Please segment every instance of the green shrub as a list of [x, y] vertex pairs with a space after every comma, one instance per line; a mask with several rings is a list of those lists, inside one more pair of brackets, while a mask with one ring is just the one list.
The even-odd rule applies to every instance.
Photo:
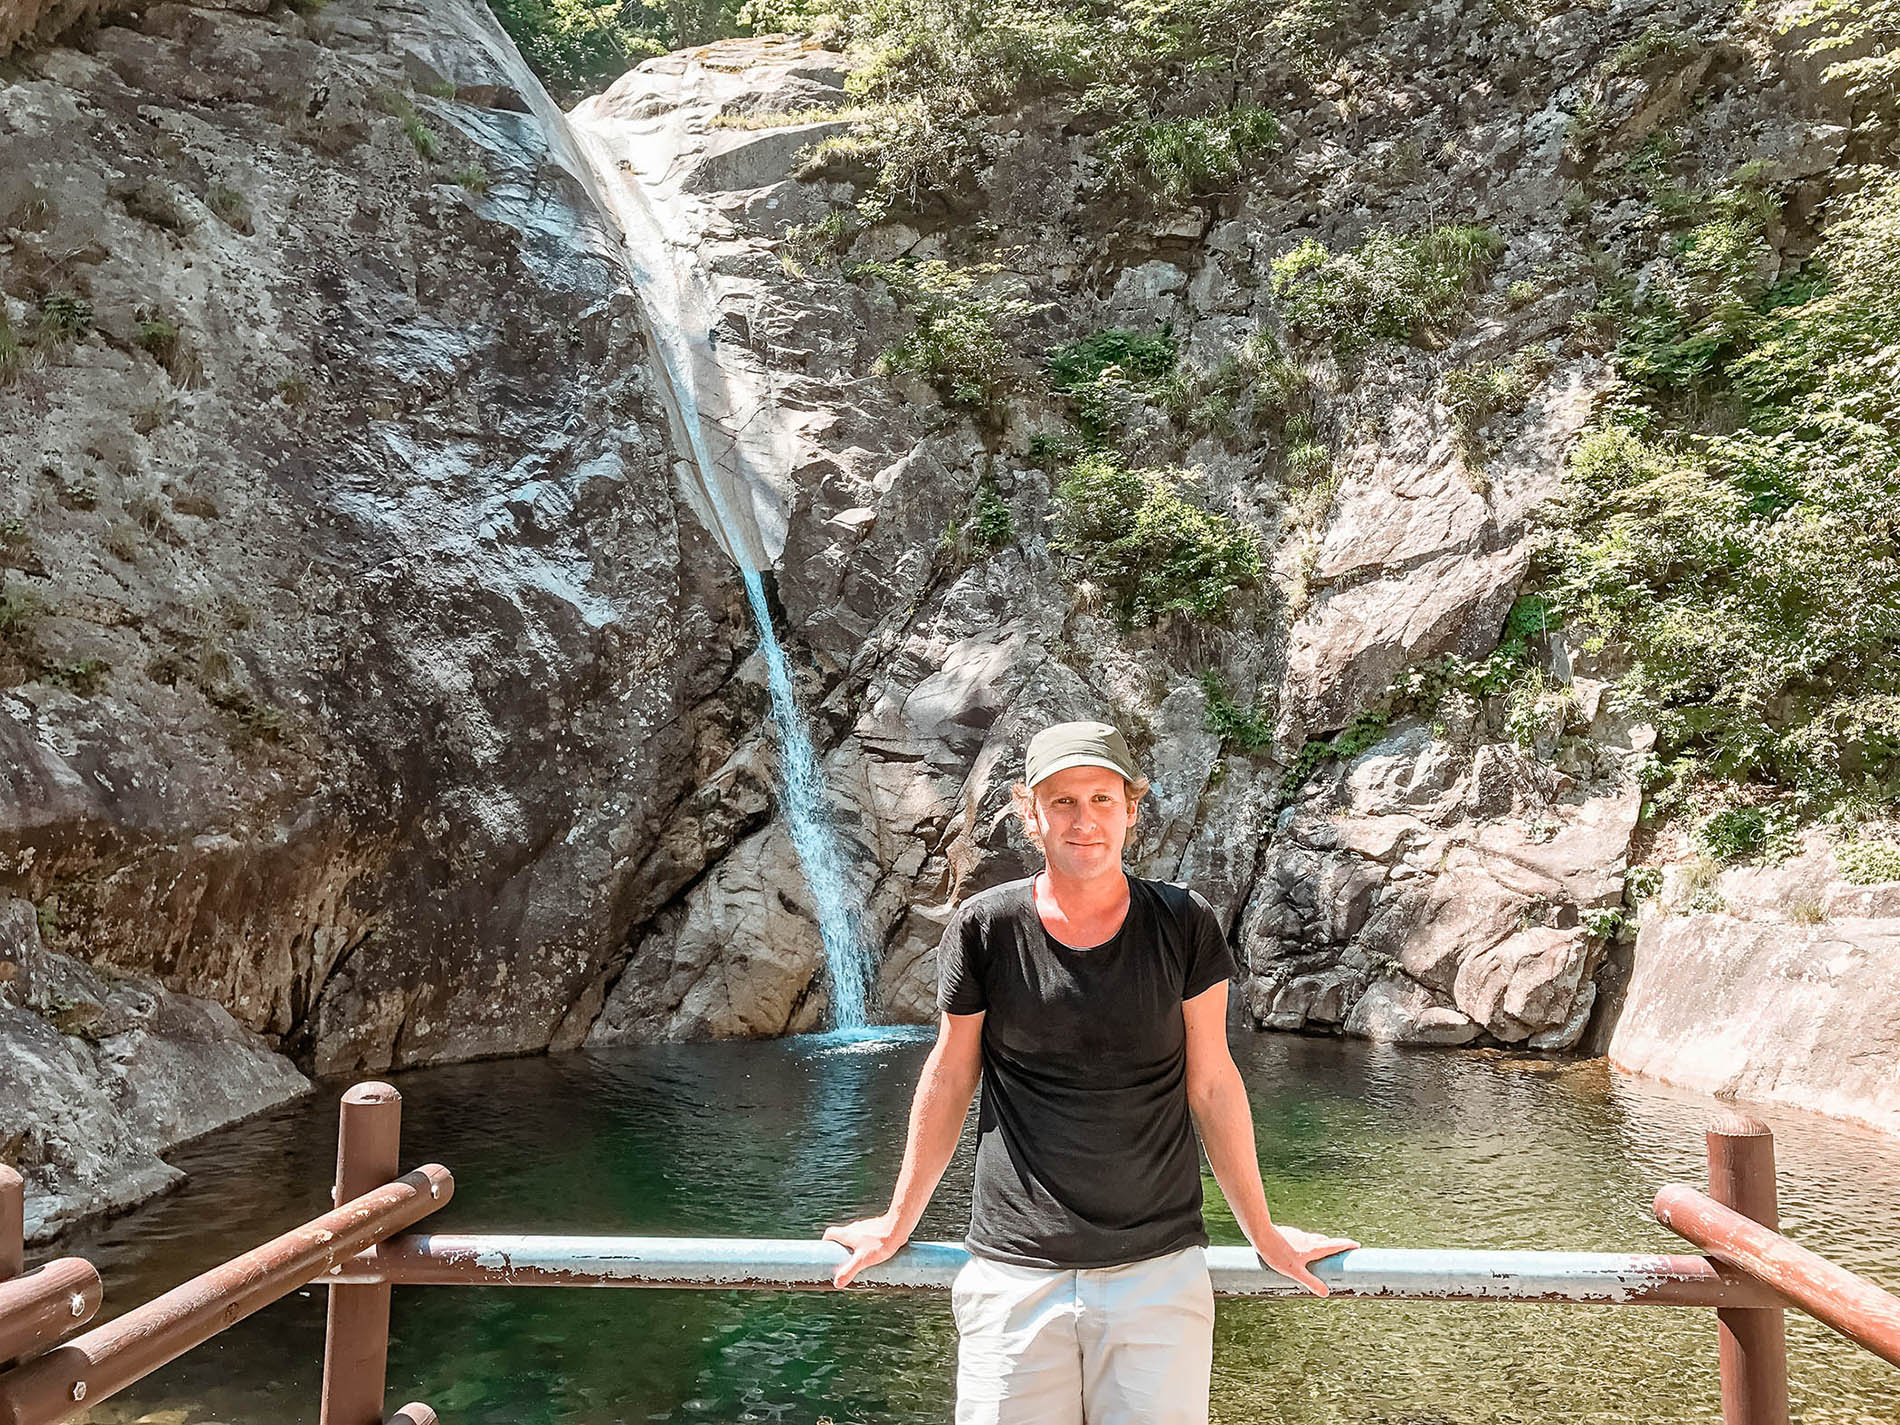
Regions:
[[1799, 848], [1793, 834], [1795, 822], [1791, 809], [1779, 806], [1741, 805], [1720, 808], [1703, 819], [1695, 829], [1694, 840], [1698, 850], [1716, 862], [1725, 864], [1753, 858], [1781, 860]]
[[1797, 791], [1812, 810], [1852, 789], [1884, 803], [1900, 796], [1900, 440], [1900, 394], [1886, 370], [1900, 339], [1900, 187], [1890, 177], [1871, 182], [1845, 203], [1815, 252], [1817, 273], [1763, 290], [1748, 258], [1755, 240], [1732, 228], [1695, 237], [1657, 284], [1667, 304], [1654, 312], [1677, 323], [1659, 342], [1652, 328], [1618, 349], [1618, 367], [1639, 383], [1577, 443], [1543, 556], [1552, 595], [1589, 642], [1619, 645], [1629, 663], [1622, 692], [1655, 719], [1661, 751], [1702, 780], [1763, 782]]
[[1260, 549], [1252, 531], [1236, 518], [1206, 509], [1180, 493], [1193, 477], [1186, 472], [1154, 469], [1130, 470], [1106, 453], [1094, 452], [1077, 461], [1057, 483], [1052, 520], [1057, 530], [1051, 546], [1066, 558], [1078, 574], [1107, 591], [1119, 622], [1125, 629], [1154, 623], [1164, 615], [1177, 612], [1202, 620], [1219, 620], [1235, 592], [1258, 584], [1262, 570]]
[[1079, 435], [1071, 431], [1037, 432], [1029, 438], [1027, 452], [1030, 459], [1037, 467], [1051, 474], [1078, 460], [1088, 449], [1087, 442]]
[[1102, 131], [1097, 150], [1112, 174], [1145, 181], [1169, 200], [1225, 187], [1277, 136], [1270, 115], [1232, 96], [1252, 93], [1269, 68], [1295, 55], [1311, 63], [1318, 53], [1317, 32], [1330, 23], [1334, 0], [1309, 0], [1289, 8], [1259, 0], [1217, 0], [1198, 6], [1175, 0], [1104, 0], [1086, 7], [1022, 4], [1014, 0], [792, 0], [788, 16], [784, 0], [753, 0], [746, 13], [768, 23], [782, 19], [831, 26], [858, 60], [846, 88], [863, 109], [856, 152], [877, 164], [873, 190], [861, 206], [871, 219], [961, 191], [1013, 138], [993, 120], [1034, 102], [1075, 117], [1085, 132]]
[[1280, 790], [1282, 800], [1290, 799], [1319, 765], [1329, 760], [1349, 761], [1369, 750], [1385, 737], [1392, 713], [1384, 706], [1373, 706], [1361, 710], [1338, 732], [1329, 738], [1308, 739], [1282, 775]]
[[1145, 334], [1122, 329], [1102, 329], [1073, 342], [1049, 350], [1046, 365], [1053, 389], [1070, 395], [1084, 387], [1110, 368], [1117, 368], [1136, 380], [1153, 380], [1171, 373], [1177, 361], [1177, 349], [1170, 330], [1166, 328]]
[[1822, 79], [1842, 85], [1854, 100], [1891, 113], [1900, 71], [1900, 4], [1893, 0], [1810, 0], [1776, 12], [1775, 25], [1784, 33], [1802, 31], [1801, 52], [1807, 57], [1826, 61]]
[[1314, 487], [1325, 480], [1331, 471], [1332, 453], [1325, 444], [1311, 439], [1295, 442], [1288, 450], [1286, 458], [1288, 476], [1297, 486]]
[[1900, 843], [1889, 840], [1861, 840], [1855, 839], [1835, 848], [1835, 860], [1841, 876], [1851, 884], [1864, 885], [1900, 880]]
[[1149, 334], [1108, 328], [1048, 351], [1046, 366], [1054, 390], [1072, 399], [1082, 432], [1093, 442], [1104, 442], [1124, 426], [1131, 407], [1140, 402], [1158, 400], [1163, 382], [1176, 369], [1177, 353], [1171, 333], [1165, 329]]
[[915, 318], [912, 331], [882, 354], [879, 363], [886, 372], [911, 372], [930, 382], [948, 404], [979, 410], [990, 410], [1011, 365], [1010, 352], [997, 327], [1039, 309], [1034, 303], [986, 290], [1001, 269], [993, 264], [962, 268], [935, 260], [861, 264], [852, 275], [882, 281], [898, 304]]
[[1464, 314], [1472, 287], [1488, 273], [1505, 246], [1502, 238], [1489, 227], [1447, 224], [1411, 237], [1377, 229], [1356, 248], [1334, 255], [1312, 238], [1272, 261], [1270, 279], [1273, 292], [1291, 324], [1330, 344], [1341, 357], [1355, 356], [1377, 341], [1429, 341]]
[[440, 148], [440, 137], [428, 125], [407, 95], [395, 90], [383, 90], [377, 95], [379, 104], [385, 111], [398, 119], [406, 135], [420, 158], [427, 162], [436, 159]]
[[711, 127], [721, 129], [756, 130], [799, 126], [818, 123], [852, 122], [867, 117], [863, 111], [851, 106], [833, 107], [805, 107], [792, 110], [722, 113], [712, 116]]
[[89, 302], [69, 292], [52, 292], [44, 295], [40, 301], [39, 331], [42, 338], [55, 343], [78, 340], [91, 330], [93, 319], [93, 310]]
[[12, 327], [3, 296], [0, 299], [0, 387], [10, 384], [17, 375], [22, 363], [22, 351], [21, 344]]
[[452, 182], [477, 195], [485, 195], [489, 190], [492, 180], [486, 169], [478, 164], [470, 164], [457, 169], [450, 176]]
[[170, 368], [179, 353], [179, 331], [176, 325], [162, 316], [140, 319], [138, 344], [164, 367]]
[[1624, 922], [1623, 912], [1617, 907], [1597, 907], [1585, 911], [1582, 916], [1583, 925], [1592, 937], [1606, 940], [1613, 939], [1619, 932]]
[[1684, 31], [1651, 25], [1631, 40], [1620, 46], [1607, 57], [1602, 67], [1606, 73], [1615, 75], [1632, 73], [1656, 58], [1666, 55], [1679, 56], [1690, 52], [1697, 46], [1694, 37]]
[[1521, 411], [1537, 384], [1550, 369], [1549, 353], [1542, 347], [1530, 347], [1517, 352], [1508, 362], [1487, 363], [1446, 373], [1441, 379], [1438, 394], [1450, 417], [1455, 443], [1467, 462], [1482, 463], [1485, 452], [1478, 433], [1494, 417]]
[[1017, 532], [1010, 508], [987, 475], [979, 483], [966, 518], [953, 520], [945, 531], [941, 542], [946, 550], [966, 553], [972, 558], [984, 558], [1014, 542]]
[[698, 43], [738, 31], [735, 13], [722, 5], [678, 6], [683, 24], [676, 23], [668, 8], [616, 0], [489, 0], [490, 7], [548, 89], [565, 104], [606, 86], [643, 59], [661, 54], [682, 44]]
[[1647, 865], [1631, 866], [1625, 876], [1624, 888], [1626, 899], [1634, 905], [1659, 894], [1663, 883], [1663, 873], [1659, 867]]
[[1295, 439], [1289, 422], [1304, 415], [1312, 402], [1311, 380], [1303, 366], [1282, 354], [1270, 331], [1256, 331], [1206, 371], [1177, 366], [1170, 379], [1156, 388], [1161, 401], [1191, 434], [1212, 433], [1227, 437], [1259, 433], [1270, 421], [1288, 422], [1288, 439]]
[[1752, 339], [1765, 319], [1760, 307], [1767, 288], [1759, 273], [1768, 250], [1757, 224], [1724, 217], [1696, 228], [1679, 241], [1677, 254], [1665, 273], [1649, 287], [1642, 304], [1632, 313], [1616, 353], [1619, 375], [1660, 392], [1685, 390], [1713, 376]]
[[806, 268], [834, 265], [848, 249], [856, 230], [844, 210], [835, 210], [814, 223], [793, 225], [787, 228], [779, 243], [779, 255], [786, 268], [796, 275], [803, 275]]
[[1256, 706], [1245, 707], [1236, 702], [1217, 670], [1208, 669], [1202, 674], [1202, 683], [1207, 702], [1206, 728], [1219, 736], [1223, 747], [1232, 747], [1250, 756], [1270, 751], [1274, 742], [1274, 721], [1270, 708]]
[[1228, 189], [1257, 157], [1278, 145], [1280, 125], [1270, 112], [1244, 102], [1220, 114], [1197, 118], [1128, 120], [1111, 127], [1100, 136], [1098, 155], [1120, 186], [1152, 193], [1164, 204], [1181, 204], [1191, 198]]

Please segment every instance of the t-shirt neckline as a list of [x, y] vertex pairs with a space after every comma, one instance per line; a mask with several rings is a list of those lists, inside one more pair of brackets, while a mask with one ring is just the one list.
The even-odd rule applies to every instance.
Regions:
[[1113, 947], [1122, 940], [1136, 911], [1135, 877], [1128, 875], [1129, 902], [1121, 923], [1109, 938], [1092, 946], [1082, 947], [1072, 946], [1056, 938], [1042, 921], [1035, 901], [1035, 883], [1037, 876], [1032, 874], [1027, 883], [1029, 912], [1049, 945], [1058, 951], [1075, 955], [1096, 955]]

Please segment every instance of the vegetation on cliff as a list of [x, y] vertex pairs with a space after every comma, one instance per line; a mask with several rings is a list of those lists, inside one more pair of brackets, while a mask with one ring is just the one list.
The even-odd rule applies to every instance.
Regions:
[[661, 0], [653, 5], [640, 0], [489, 0], [490, 7], [554, 96], [567, 103], [604, 88], [639, 60], [678, 48], [745, 31], [738, 7], [725, 0]]
[[1653, 709], [1679, 786], [1705, 778], [1790, 790], [1811, 811], [1850, 795], [1884, 804], [1900, 796], [1900, 398], [1894, 354], [1900, 347], [1900, 182], [1871, 173], [1862, 189], [1842, 202], [1812, 260], [1796, 275], [1768, 281], [1759, 221], [1730, 213], [1691, 229], [1640, 301], [1621, 297], [1615, 364], [1624, 381], [1570, 459], [1571, 484], [1547, 547], [1558, 607], [1597, 643], [1621, 645], [1630, 665], [1622, 686]]
[[[1655, 96], [1708, 57], [1688, 33], [1653, 27], [1605, 51], [1564, 146], [1577, 177], [1568, 209], [1551, 214], [1596, 255], [1597, 306], [1575, 320], [1565, 340], [1607, 354], [1618, 381], [1567, 459], [1567, 483], [1534, 572], [1541, 618], [1606, 659], [1658, 727], [1657, 805], [1709, 809], [1785, 801], [1793, 817], [1900, 801], [1900, 407], [1891, 352], [1900, 349], [1900, 191], [1881, 171], [1854, 176], [1819, 218], [1820, 246], [1800, 264], [1777, 251], [1787, 193], [1746, 167], [1711, 189], [1686, 178], [1691, 120], [1666, 114], [1634, 140], [1618, 138], [1605, 87], [1643, 85]], [[1203, 504], [1184, 465], [1197, 438], [1268, 451], [1288, 537], [1323, 525], [1332, 494], [1333, 431], [1309, 370], [1329, 358], [1350, 372], [1391, 342], [1440, 347], [1457, 334], [1505, 254], [1500, 231], [1456, 218], [1406, 229], [1373, 213], [1351, 246], [1307, 236], [1271, 262], [1272, 319], [1213, 361], [1189, 362], [1169, 330], [1085, 332], [1035, 358], [1024, 339], [1031, 303], [975, 264], [845, 264], [854, 279], [880, 284], [915, 322], [883, 364], [926, 379], [946, 402], [998, 427], [1023, 400], [1050, 401], [1073, 424], [1037, 438], [1036, 453], [1055, 477], [1054, 547], [1078, 582], [1104, 595], [1125, 627], [1174, 616], [1224, 619], [1232, 593], [1266, 577], [1261, 546], [1224, 510]], [[799, 30], [851, 51], [852, 132], [818, 147], [810, 171], [834, 162], [860, 181], [857, 208], [787, 243], [813, 261], [836, 261], [861, 229], [901, 214], [961, 222], [985, 202], [981, 177], [1032, 112], [1082, 146], [1084, 196], [1159, 211], [1236, 193], [1279, 152], [1288, 76], [1322, 87], [1347, 35], [1325, 0], [1275, 7], [1252, 0], [1091, 0], [1087, 3], [911, 0], [700, 0], [694, 12], [582, 0], [496, 0], [555, 82], [580, 83], [586, 56], [551, 74], [547, 34], [620, 35], [618, 53], [716, 32]], [[1542, 341], [1441, 371], [1435, 391], [1475, 490], [1487, 494], [1485, 425], [1526, 407], [1557, 359]], [[1799, 11], [1808, 49], [1863, 108], [1883, 109], [1891, 89], [1890, 5], [1824, 0]], [[1592, 205], [1636, 202], [1648, 236], [1599, 249]], [[1774, 840], [1744, 814], [1708, 829], [1722, 855]], [[1520, 312], [1548, 290], [1545, 276], [1512, 283], [1501, 311]], [[1308, 596], [1297, 559], [1284, 607], [1297, 618]], [[1419, 702], [1399, 685], [1366, 718]], [[1404, 676], [1460, 682], [1437, 665]]]

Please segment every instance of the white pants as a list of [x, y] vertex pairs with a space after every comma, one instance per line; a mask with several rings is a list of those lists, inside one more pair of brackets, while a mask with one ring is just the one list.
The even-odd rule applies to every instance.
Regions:
[[1204, 1248], [1192, 1248], [1120, 1267], [1060, 1270], [1015, 1266], [975, 1257], [959, 1272], [951, 1292], [960, 1337], [956, 1425], [1205, 1425], [1208, 1415], [1214, 1307]]

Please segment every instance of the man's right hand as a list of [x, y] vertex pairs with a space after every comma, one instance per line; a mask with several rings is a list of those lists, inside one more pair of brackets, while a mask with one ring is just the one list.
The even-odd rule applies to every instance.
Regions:
[[906, 1243], [909, 1234], [899, 1232], [895, 1219], [888, 1213], [881, 1216], [828, 1227], [823, 1234], [823, 1240], [840, 1243], [852, 1255], [834, 1272], [834, 1287], [847, 1287], [860, 1272], [890, 1258]]

